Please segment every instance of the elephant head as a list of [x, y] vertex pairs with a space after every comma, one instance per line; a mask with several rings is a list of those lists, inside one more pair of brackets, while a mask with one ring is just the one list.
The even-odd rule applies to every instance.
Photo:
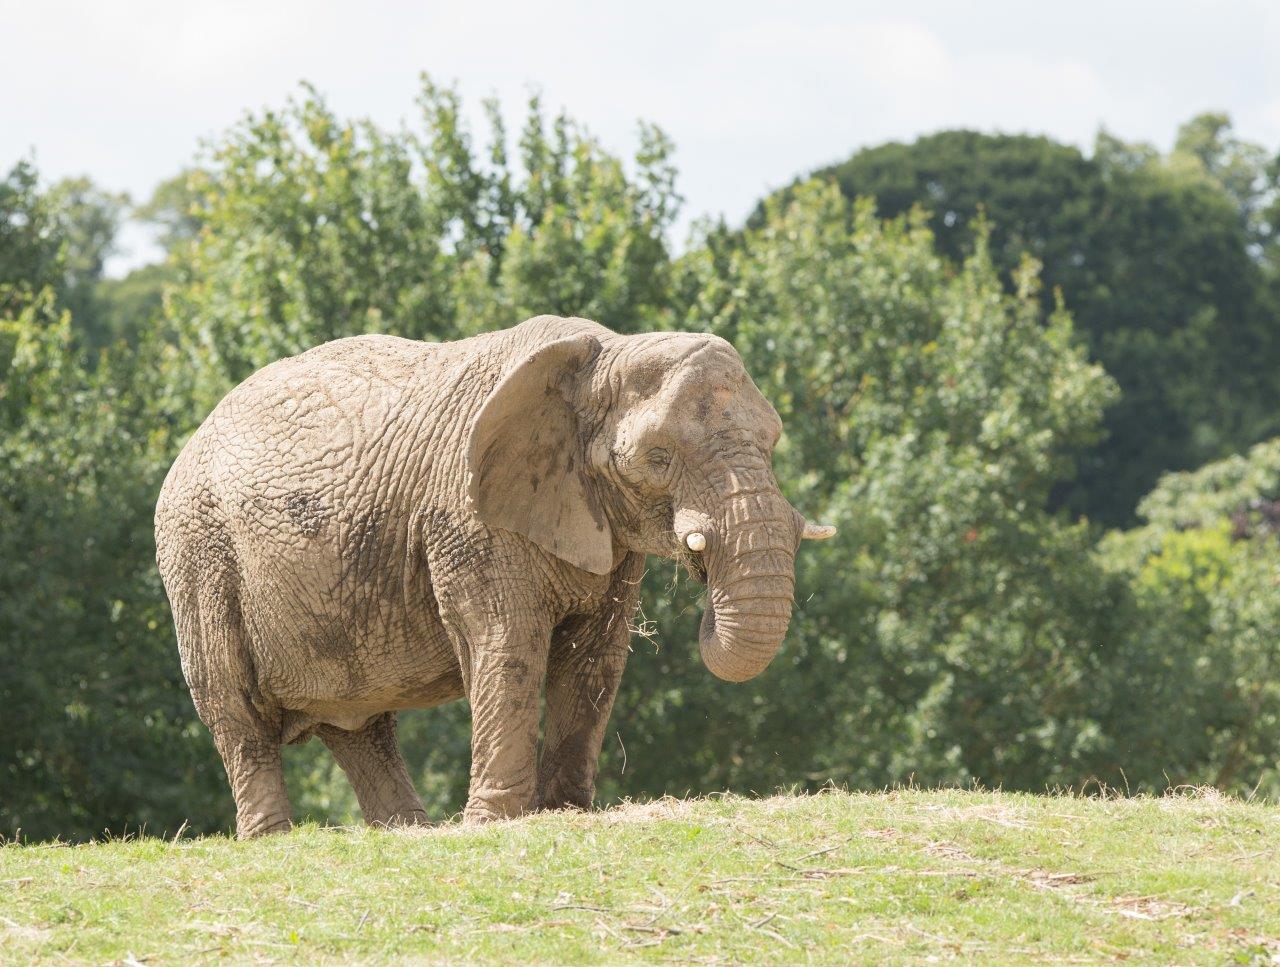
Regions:
[[469, 494], [474, 511], [487, 523], [521, 534], [572, 565], [597, 574], [608, 574], [628, 551], [679, 559], [694, 578], [708, 585], [707, 605], [700, 628], [700, 654], [706, 666], [719, 678], [740, 683], [761, 673], [779, 650], [789, 622], [794, 590], [794, 557], [801, 538], [829, 538], [835, 530], [806, 523], [783, 496], [772, 471], [771, 455], [782, 429], [779, 417], [751, 380], [738, 354], [727, 341], [711, 335], [672, 333], [620, 336], [591, 323], [582, 331], [543, 344], [510, 366], [474, 421], [468, 448]]

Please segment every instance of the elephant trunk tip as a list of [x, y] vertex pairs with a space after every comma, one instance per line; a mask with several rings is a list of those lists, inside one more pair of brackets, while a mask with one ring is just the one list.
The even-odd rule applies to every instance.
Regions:
[[736, 684], [751, 680], [765, 671], [778, 651], [785, 633], [789, 615], [780, 615], [769, 623], [771, 627], [765, 633], [770, 640], [761, 641], [721, 626], [717, 618], [717, 608], [710, 605], [704, 610], [699, 632], [699, 653], [705, 667], [720, 680]]

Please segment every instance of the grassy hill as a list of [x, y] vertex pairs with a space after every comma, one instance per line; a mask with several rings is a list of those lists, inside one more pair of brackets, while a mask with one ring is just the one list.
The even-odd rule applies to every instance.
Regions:
[[1280, 810], [1199, 792], [1155, 799], [1043, 797], [994, 793], [898, 791], [883, 794], [655, 802], [587, 814], [548, 814], [474, 830], [452, 825], [408, 833], [304, 827], [287, 836], [242, 843], [219, 837], [174, 842], [146, 839], [80, 846], [10, 845], [0, 850], [0, 960], [170, 963], [212, 960], [318, 962], [445, 960], [457, 962], [610, 962], [642, 960], [877, 963], [931, 959], [1263, 963], [1280, 957]]

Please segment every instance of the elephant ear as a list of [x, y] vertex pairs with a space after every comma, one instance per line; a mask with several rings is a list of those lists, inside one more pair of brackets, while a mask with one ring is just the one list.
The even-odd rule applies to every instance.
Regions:
[[613, 566], [612, 534], [606, 518], [586, 476], [578, 418], [563, 389], [568, 379], [598, 353], [601, 345], [595, 337], [585, 334], [553, 341], [534, 350], [505, 374], [482, 406], [472, 426], [467, 446], [468, 496], [472, 510], [487, 524], [518, 533], [570, 564], [596, 574], [608, 574]]

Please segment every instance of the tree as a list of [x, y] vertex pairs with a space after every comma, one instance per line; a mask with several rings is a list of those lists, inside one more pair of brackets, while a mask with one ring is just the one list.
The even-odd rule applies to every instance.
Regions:
[[28, 161], [18, 161], [0, 184], [0, 286], [6, 287], [8, 302], [0, 305], [13, 311], [19, 300], [25, 300], [32, 293], [61, 282], [63, 243], [40, 196], [37, 171]]
[[1086, 691], [1106, 602], [1083, 528], [1063, 527], [1043, 510], [1048, 489], [1069, 469], [1068, 453], [1089, 441], [1112, 390], [1109, 380], [1075, 348], [1066, 312], [1041, 313], [1033, 265], [1023, 266], [1015, 294], [1003, 293], [985, 244], [953, 274], [920, 217], [881, 222], [869, 204], [852, 205], [832, 188], [811, 183], [768, 205], [758, 226], [739, 236], [716, 231], [680, 263], [678, 287], [696, 294], [682, 309], [682, 328], [705, 326], [733, 343], [787, 427], [774, 463], [784, 489], [808, 516], [840, 525], [836, 540], [800, 552], [797, 606], [786, 648], [763, 677], [742, 686], [711, 680], [694, 655], [697, 612], [690, 595], [647, 584], [644, 613], [654, 624], [658, 653], [640, 642], [619, 696], [603, 771], [609, 793], [639, 795], [720, 789], [763, 792], [777, 785], [817, 786], [826, 781], [873, 787], [914, 777], [923, 782], [977, 779], [1024, 789], [1086, 775], [1099, 731]]
[[146, 339], [159, 328], [165, 291], [177, 282], [177, 274], [172, 264], [166, 261], [139, 266], [120, 278], [103, 278], [97, 284], [93, 293], [96, 345], [106, 346], [121, 340], [132, 346]]
[[52, 185], [42, 197], [42, 203], [54, 223], [54, 231], [61, 240], [61, 276], [58, 286], [59, 301], [71, 314], [78, 334], [88, 346], [98, 348], [109, 342], [112, 335], [104, 324], [98, 297], [98, 286], [103, 277], [106, 260], [114, 252], [116, 235], [128, 203], [127, 196], [107, 192], [94, 185], [88, 178], [66, 178]]
[[204, 360], [199, 372], [211, 380], [202, 402], [211, 404], [226, 388], [266, 362], [337, 336], [388, 329], [413, 338], [454, 338], [547, 311], [612, 318], [622, 328], [637, 327], [658, 316], [667, 256], [664, 234], [676, 211], [669, 143], [657, 129], [642, 128], [634, 178], [628, 178], [620, 162], [562, 116], [548, 129], [536, 97], [519, 140], [519, 167], [510, 159], [498, 112], [491, 107], [492, 141], [484, 157], [478, 156], [459, 117], [458, 95], [424, 78], [419, 100], [425, 129], [421, 135], [385, 133], [368, 122], [341, 121], [312, 90], [283, 110], [251, 119], [215, 147], [206, 164], [195, 215], [202, 233], [178, 260], [181, 279], [170, 314], [176, 336]]
[[108, 353], [87, 366], [73, 336], [71, 318], [48, 286], [35, 295], [8, 292], [0, 318], [0, 632], [0, 663], [14, 672], [0, 679], [0, 830], [32, 837], [83, 837], [148, 824], [153, 832], [173, 831], [187, 814], [213, 829], [226, 820], [219, 788], [224, 785], [209, 743], [193, 721], [176, 663], [169, 620], [155, 571], [150, 519], [157, 485], [166, 468], [172, 442], [163, 421], [164, 365], [155, 346], [118, 358]]
[[1205, 116], [1188, 123], [1171, 158], [1101, 133], [1091, 158], [1047, 138], [947, 131], [906, 144], [889, 144], [867, 149], [817, 175], [835, 182], [848, 197], [871, 196], [888, 217], [924, 206], [942, 253], [955, 262], [973, 247], [971, 225], [978, 212], [986, 213], [992, 259], [1009, 286], [1024, 251], [1042, 262], [1046, 308], [1060, 290], [1089, 351], [1119, 383], [1123, 394], [1107, 413], [1107, 436], [1083, 454], [1076, 483], [1057, 489], [1057, 503], [1109, 525], [1130, 521], [1138, 499], [1164, 470], [1194, 467], [1280, 430], [1277, 380], [1280, 346], [1276, 336], [1277, 305], [1255, 253], [1264, 220], [1256, 214], [1273, 195], [1259, 173], [1260, 151], [1229, 139], [1221, 116]]
[[[636, 155], [625, 164], [565, 117], [548, 119], [535, 98], [519, 135], [508, 140], [493, 106], [489, 142], [476, 149], [455, 94], [423, 79], [420, 130], [391, 132], [337, 117], [314, 92], [244, 121], [215, 142], [164, 210], [175, 227], [167, 273], [174, 279], [155, 328], [113, 322], [99, 349], [63, 304], [67, 229], [27, 168], [9, 176], [0, 263], [14, 281], [0, 289], [0, 660], [24, 673], [0, 680], [0, 830], [83, 838], [108, 827], [223, 829], [231, 815], [220, 766], [181, 681], [170, 618], [154, 566], [151, 521], [155, 493], [180, 444], [231, 384], [276, 357], [367, 330], [438, 340], [509, 325], [538, 312], [588, 315], [622, 331], [676, 328], [712, 331], [732, 341], [788, 428], [774, 464], [785, 491], [808, 516], [840, 525], [840, 537], [799, 555], [798, 600], [788, 644], [763, 677], [739, 687], [713, 680], [694, 656], [696, 593], [662, 564], [647, 575], [638, 635], [601, 764], [601, 798], [817, 785], [980, 780], [1026, 790], [1102, 779], [1159, 789], [1165, 772], [1240, 787], [1272, 752], [1273, 695], [1247, 686], [1270, 675], [1269, 506], [1249, 504], [1237, 538], [1237, 496], [1192, 526], [1159, 524], [1163, 496], [1142, 505], [1153, 531], [1119, 537], [1095, 553], [1090, 527], [1050, 511], [1050, 496], [1094, 448], [1115, 384], [1087, 356], [1063, 300], [1042, 288], [1037, 265], [991, 221], [931, 227], [919, 210], [887, 219], [828, 184], [806, 183], [769, 202], [745, 231], [707, 224], [689, 253], [674, 260], [665, 242], [678, 203], [667, 138], [642, 125]], [[1100, 141], [1099, 157], [1075, 161], [1043, 143], [1025, 146], [1065, 187], [1105, 169], [1092, 190], [1120, 199], [1106, 223], [1116, 249], [1090, 243], [1079, 272], [1122, 281], [1155, 258], [1159, 232], [1173, 233], [1172, 268], [1204, 256], [1209, 280], [1229, 279], [1235, 259], [1212, 238], [1241, 238], [1241, 211], [1216, 181], [1187, 160], [1178, 170], [1144, 148]], [[1226, 305], [1215, 290], [1149, 318], [1127, 288], [1108, 307], [1138, 321], [1097, 344], [1171, 369], [1200, 354], [1217, 367], [1247, 351], [1209, 343]], [[469, 721], [462, 705], [401, 716], [401, 736], [416, 782], [435, 813], [459, 807], [466, 789]], [[341, 820], [355, 804], [331, 757], [316, 742], [286, 752], [298, 813]], [[1205, 379], [1152, 383], [1183, 420], [1204, 413]], [[1251, 460], [1237, 476], [1270, 502], [1269, 463]], [[1144, 711], [1163, 703], [1196, 708], [1172, 729]], [[1016, 229], [1059, 255], [1060, 236], [1029, 219]], [[151, 279], [111, 295], [153, 311]], [[1217, 667], [1201, 670], [1206, 639]]]
[[129, 218], [157, 229], [156, 240], [169, 256], [161, 261], [139, 266], [120, 278], [99, 277], [92, 291], [92, 317], [95, 331], [93, 345], [104, 346], [122, 340], [132, 346], [137, 344], [160, 326], [164, 293], [180, 281], [175, 261], [180, 250], [194, 243], [202, 226], [199, 211], [204, 182], [204, 173], [194, 167], [157, 185], [148, 202], [130, 209]]
[[[156, 490], [173, 451], [168, 350], [142, 332], [133, 346], [108, 347], [96, 292], [123, 202], [82, 180], [62, 182], [42, 191], [35, 167], [20, 162], [0, 187], [0, 603], [0, 662], [13, 671], [0, 685], [0, 730], [6, 740], [0, 754], [0, 830], [34, 836], [84, 837], [127, 824], [175, 828], [197, 798], [209, 798], [222, 781], [208, 743], [194, 724], [173, 658], [172, 633], [155, 572], [150, 520]], [[205, 814], [212, 828], [221, 820], [216, 808]]]
[[1126, 766], [1134, 779], [1157, 787], [1166, 775], [1174, 783], [1211, 784], [1230, 791], [1274, 796], [1280, 787], [1277, 759], [1280, 754], [1280, 599], [1275, 592], [1280, 582], [1280, 440], [1273, 440], [1191, 472], [1166, 475], [1138, 508], [1145, 523], [1129, 531], [1109, 534], [1099, 547], [1099, 561], [1127, 584], [1125, 634], [1115, 641], [1114, 677], [1107, 685], [1114, 760]]
[[158, 232], [156, 240], [165, 251], [170, 252], [195, 240], [204, 224], [200, 214], [207, 185], [207, 174], [198, 168], [190, 168], [158, 184], [148, 201], [135, 207], [132, 213], [133, 217], [156, 228]]
[[1204, 176], [1221, 188], [1235, 204], [1251, 245], [1261, 252], [1276, 242], [1280, 226], [1275, 219], [1275, 205], [1280, 199], [1280, 173], [1275, 164], [1280, 157], [1270, 157], [1263, 146], [1242, 140], [1233, 135], [1231, 118], [1223, 113], [1203, 113], [1180, 126], [1170, 160], [1171, 164], [1184, 165]]
[[[99, 294], [106, 260], [111, 255], [128, 198], [101, 190], [86, 178], [65, 179], [42, 191], [34, 165], [20, 160], [0, 185], [0, 286], [8, 285], [11, 299], [25, 298], [51, 286], [59, 305], [71, 312], [77, 338], [88, 347], [99, 348], [109, 342], [112, 335]], [[16, 312], [16, 300], [8, 306]]]

